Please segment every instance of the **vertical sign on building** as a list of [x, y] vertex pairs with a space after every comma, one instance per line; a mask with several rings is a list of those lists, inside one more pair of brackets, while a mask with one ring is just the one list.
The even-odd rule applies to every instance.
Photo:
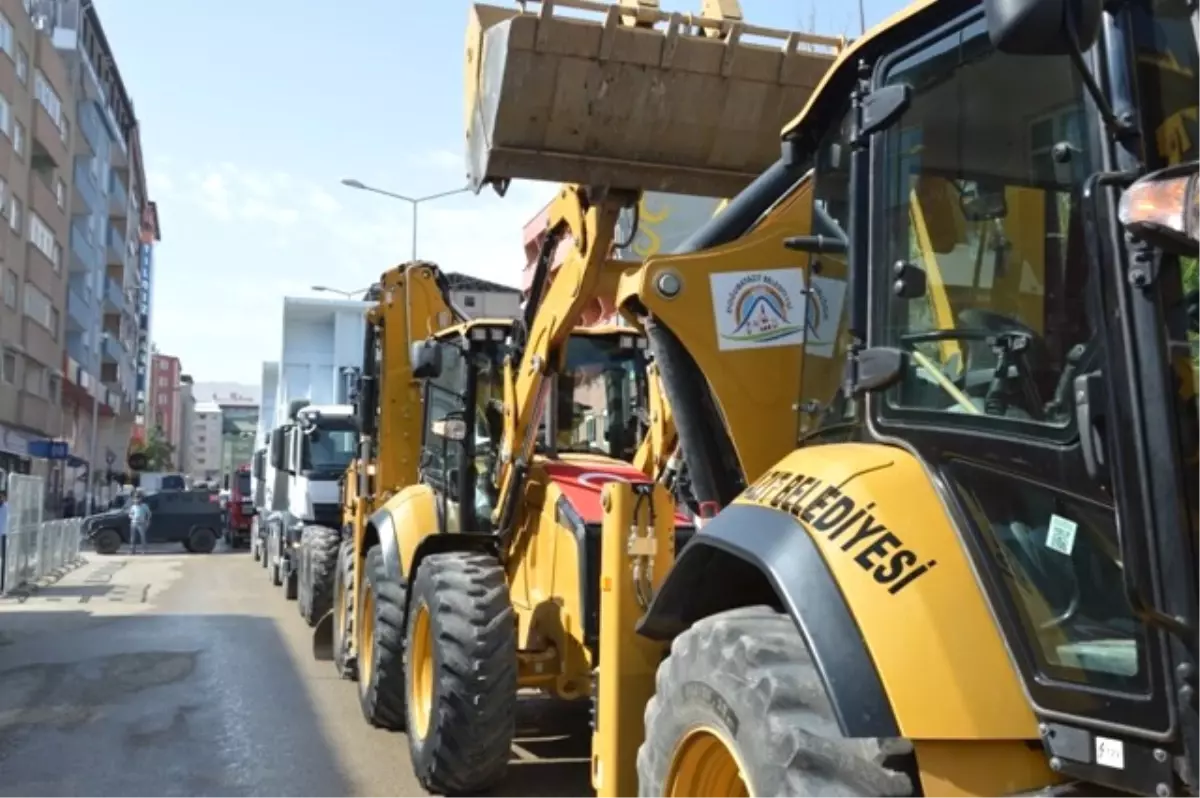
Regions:
[[136, 360], [136, 377], [135, 424], [146, 426], [150, 357], [150, 310], [153, 263], [153, 246], [158, 237], [157, 213], [155, 202], [146, 202], [143, 206], [140, 229], [139, 269], [138, 318], [138, 346]]

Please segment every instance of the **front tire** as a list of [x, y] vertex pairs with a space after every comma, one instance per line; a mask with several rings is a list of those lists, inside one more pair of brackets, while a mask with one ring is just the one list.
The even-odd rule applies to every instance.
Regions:
[[332, 608], [334, 584], [337, 572], [341, 535], [339, 531], [322, 526], [313, 525], [305, 527], [302, 532], [299, 553], [299, 608], [302, 619], [311, 627]]
[[637, 757], [640, 796], [682, 795], [829, 796], [911, 796], [914, 785], [907, 774], [893, 767], [912, 746], [902, 740], [850, 739], [843, 737], [822, 681], [805, 644], [790, 617], [766, 607], [749, 607], [724, 612], [701, 620], [674, 640], [669, 657], [658, 668], [655, 694], [645, 711], [645, 738]]
[[374, 726], [391, 730], [403, 730], [405, 721], [404, 640], [404, 618], [405, 590], [385, 568], [380, 547], [377, 543], [369, 549], [363, 566], [365, 570], [359, 599], [356, 603], [360, 622], [356, 627], [358, 660], [358, 690], [361, 710], [365, 719]]
[[428, 791], [445, 794], [478, 794], [499, 783], [506, 774], [515, 728], [517, 688], [517, 649], [516, 628], [504, 568], [495, 557], [484, 554], [457, 552], [429, 555], [420, 564], [413, 585], [407, 625], [406, 662], [408, 719], [407, 734], [415, 774]]

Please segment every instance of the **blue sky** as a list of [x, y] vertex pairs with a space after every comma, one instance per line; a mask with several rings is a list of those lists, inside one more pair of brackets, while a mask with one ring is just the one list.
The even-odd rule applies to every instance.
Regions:
[[[261, 362], [279, 357], [281, 296], [308, 294], [315, 283], [351, 290], [366, 286], [385, 269], [405, 259], [410, 249], [409, 206], [339, 185], [345, 176], [415, 197], [451, 189], [463, 184], [463, 56], [468, 3], [457, 0], [360, 0], [342, 5], [305, 0], [168, 0], [95, 0], [142, 128], [150, 196], [158, 203], [164, 238], [156, 253], [152, 335], [161, 351], [179, 356], [195, 380], [258, 382]], [[418, 254], [449, 269], [517, 285], [523, 260], [521, 228], [554, 192], [552, 184], [515, 184], [506, 197], [465, 194], [422, 206]], [[742, 0], [747, 22], [801, 30], [858, 35], [856, 3], [809, 0]], [[865, 0], [868, 27], [903, 5], [902, 0]], [[665, 9], [696, 11], [700, 0], [662, 0]]]

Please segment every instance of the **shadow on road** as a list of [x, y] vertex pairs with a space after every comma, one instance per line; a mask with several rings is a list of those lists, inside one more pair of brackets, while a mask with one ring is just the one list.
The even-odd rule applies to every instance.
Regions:
[[[272, 618], [237, 615], [164, 614], [102, 615], [80, 610], [34, 609], [12, 604], [0, 607], [0, 795], [58, 796], [347, 795], [354, 790], [341, 770], [290, 653]], [[85, 586], [62, 591], [104, 590]]]
[[590, 774], [591, 730], [589, 722], [589, 705], [585, 702], [568, 702], [536, 697], [522, 697], [518, 705], [517, 730], [506, 781], [488, 794], [499, 796], [583, 796], [592, 794]]

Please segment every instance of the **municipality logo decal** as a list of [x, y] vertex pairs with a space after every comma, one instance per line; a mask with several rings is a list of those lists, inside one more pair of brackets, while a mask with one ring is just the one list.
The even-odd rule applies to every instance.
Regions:
[[736, 325], [731, 332], [721, 334], [730, 341], [761, 343], [780, 340], [802, 331], [804, 327], [803, 319], [795, 319], [796, 311], [785, 287], [771, 277], [761, 274], [750, 274], [740, 280], [730, 292], [725, 309]]

